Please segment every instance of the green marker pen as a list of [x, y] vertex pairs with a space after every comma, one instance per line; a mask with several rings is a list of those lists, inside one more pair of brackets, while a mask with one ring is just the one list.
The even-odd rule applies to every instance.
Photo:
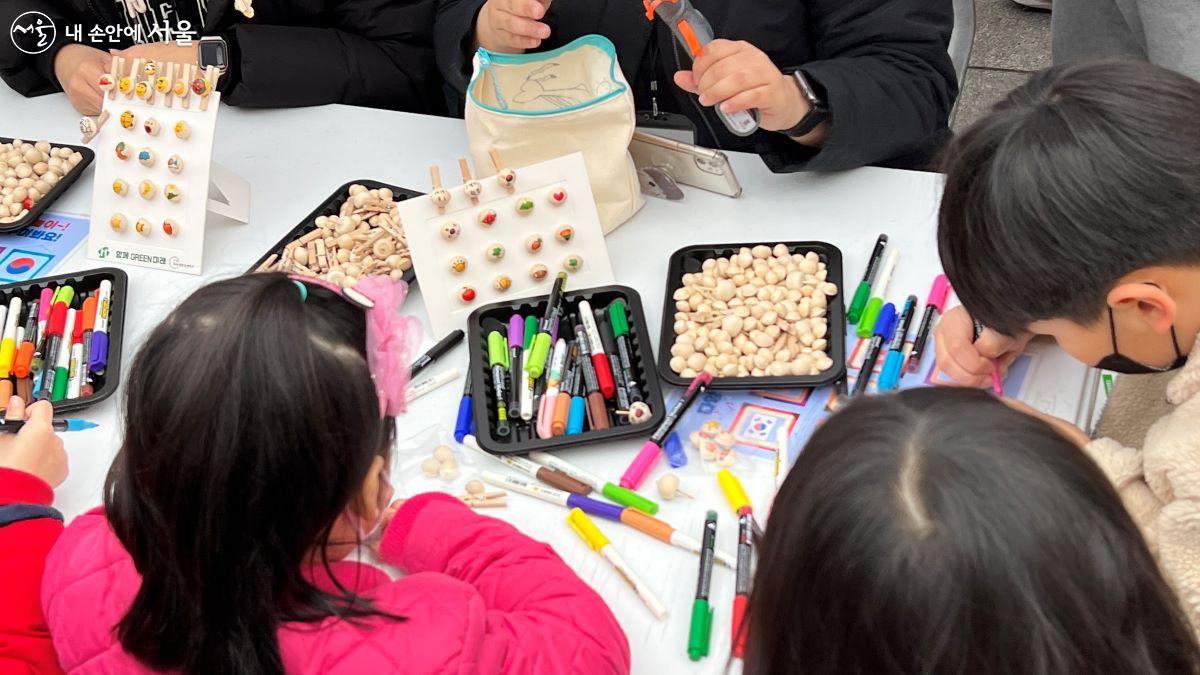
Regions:
[[536, 378], [540, 377], [544, 370], [552, 344], [551, 339], [551, 332], [555, 322], [562, 317], [562, 297], [566, 280], [566, 274], [560, 272], [555, 278], [543, 317], [539, 324], [537, 333], [533, 340], [529, 354], [525, 360], [525, 370], [531, 377]]
[[847, 312], [847, 319], [850, 324], [857, 324], [869, 299], [870, 291], [888, 240], [888, 235], [880, 234], [871, 253], [865, 273], [862, 280], [857, 288]]
[[873, 283], [870, 294], [870, 298], [858, 322], [856, 334], [862, 339], [870, 338], [875, 324], [883, 305], [883, 299], [898, 261], [899, 251], [894, 247], [889, 250], [888, 254]]
[[618, 362], [615, 366], [620, 368], [628, 388], [628, 397], [631, 402], [644, 402], [644, 396], [637, 380], [634, 376], [632, 364], [632, 352], [629, 335], [630, 333], [624, 300], [616, 299], [608, 306], [609, 320], [617, 346], [617, 357]]
[[69, 380], [71, 342], [74, 331], [75, 321], [80, 320], [75, 309], [67, 308], [62, 340], [54, 366], [55, 375], [51, 395], [51, 401], [56, 402], [66, 398]]
[[488, 336], [488, 347], [489, 365], [491, 369], [492, 382], [496, 408], [496, 435], [506, 437], [509, 433], [509, 426], [507, 410], [506, 372], [508, 361], [507, 339], [498, 331], [492, 331]]
[[716, 511], [707, 511], [700, 557], [700, 564], [696, 596], [692, 610], [688, 641], [688, 655], [691, 660], [697, 661], [708, 655], [710, 642], [713, 613], [708, 600], [710, 589], [714, 558], [717, 517]]
[[659, 509], [659, 504], [633, 491], [614, 484], [546, 452], [533, 451], [527, 454], [530, 460], [559, 471], [577, 480], [589, 485], [595, 490], [601, 492], [605, 497], [619, 505], [633, 508], [650, 515], [655, 515]]

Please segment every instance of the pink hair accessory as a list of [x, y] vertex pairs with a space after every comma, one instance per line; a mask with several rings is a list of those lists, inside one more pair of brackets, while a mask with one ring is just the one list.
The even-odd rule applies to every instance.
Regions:
[[368, 364], [379, 399], [381, 414], [385, 416], [397, 416], [405, 411], [406, 404], [405, 391], [408, 383], [410, 366], [421, 330], [420, 323], [417, 319], [399, 314], [408, 293], [408, 284], [385, 275], [362, 277], [353, 288], [344, 288], [322, 279], [289, 274], [291, 280], [305, 284], [318, 285], [331, 291], [366, 311], [366, 347]]

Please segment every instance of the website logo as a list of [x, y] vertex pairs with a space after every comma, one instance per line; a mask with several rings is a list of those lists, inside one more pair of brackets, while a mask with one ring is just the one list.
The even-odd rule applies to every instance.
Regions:
[[10, 28], [10, 36], [13, 43], [21, 52], [32, 55], [40, 54], [48, 50], [56, 38], [56, 26], [48, 16], [38, 11], [26, 11], [16, 18]]

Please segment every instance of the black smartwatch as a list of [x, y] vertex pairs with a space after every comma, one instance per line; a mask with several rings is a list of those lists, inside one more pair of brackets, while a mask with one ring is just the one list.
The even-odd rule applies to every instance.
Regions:
[[806, 99], [810, 106], [809, 110], [796, 125], [778, 132], [792, 138], [796, 138], [804, 136], [812, 132], [816, 127], [830, 118], [830, 112], [824, 101], [818, 95], [805, 76], [799, 69], [790, 74], [795, 80], [802, 95]]
[[225, 39], [221, 37], [204, 37], [199, 40], [198, 64], [201, 71], [210, 66], [214, 67], [221, 75], [227, 71], [229, 64], [229, 50]]

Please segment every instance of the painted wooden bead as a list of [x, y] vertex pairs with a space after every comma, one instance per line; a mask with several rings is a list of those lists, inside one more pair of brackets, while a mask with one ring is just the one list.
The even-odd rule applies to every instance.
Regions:
[[190, 138], [190, 127], [185, 121], [179, 120], [174, 126], [174, 132], [177, 137], [183, 140]]
[[485, 227], [490, 227], [497, 221], [497, 214], [495, 210], [491, 209], [482, 209], [478, 215], [478, 222]]
[[577, 254], [570, 254], [563, 259], [563, 269], [569, 272], [575, 272], [581, 269], [583, 265], [583, 258]]
[[111, 73], [103, 73], [98, 80], [98, 88], [105, 92], [111, 91], [116, 85], [116, 79]]
[[120, 178], [114, 180], [112, 186], [113, 192], [119, 196], [126, 196], [128, 192], [128, 183]]
[[512, 280], [510, 276], [502, 274], [496, 277], [493, 281], [493, 288], [497, 291], [501, 292], [506, 291], [512, 286]]
[[135, 224], [135, 231], [143, 236], [149, 236], [151, 232], [152, 226], [149, 221], [143, 218], [139, 218]]
[[207, 96], [210, 91], [209, 83], [203, 78], [198, 78], [192, 79], [191, 86], [192, 92], [200, 96]]
[[95, 119], [85, 116], [80, 119], [79, 128], [82, 136], [89, 138], [95, 135], [98, 131], [98, 127]]
[[155, 156], [152, 150], [148, 148], [143, 148], [138, 151], [137, 158], [139, 163], [147, 167], [153, 166], [155, 162]]
[[168, 236], [175, 236], [179, 231], [179, 226], [177, 222], [170, 219], [165, 219], [162, 225], [163, 232]]
[[517, 213], [522, 215], [526, 215], [533, 212], [534, 206], [534, 202], [529, 196], [521, 196], [516, 201], [515, 206]]
[[530, 269], [530, 276], [533, 280], [538, 281], [546, 279], [548, 275], [548, 269], [546, 265], [540, 263], [533, 265]]
[[174, 95], [182, 97], [186, 94], [188, 90], [187, 85], [182, 79], [177, 79], [172, 86], [172, 92]]
[[505, 250], [504, 246], [498, 243], [492, 243], [485, 249], [485, 254], [488, 259], [494, 262], [503, 259], [505, 255]]
[[464, 192], [472, 200], [478, 199], [482, 192], [482, 185], [479, 181], [471, 180], [464, 183]]
[[437, 188], [430, 192], [430, 197], [433, 203], [440, 209], [444, 209], [448, 205], [451, 200], [451, 196], [448, 190], [441, 188]]
[[183, 159], [178, 155], [173, 155], [167, 160], [166, 165], [169, 171], [175, 174], [179, 174], [183, 169]]
[[556, 240], [565, 244], [570, 242], [573, 238], [575, 234], [575, 231], [573, 227], [569, 225], [563, 225], [556, 230], [555, 235]]
[[139, 185], [139, 193], [144, 199], [149, 200], [153, 198], [156, 192], [156, 187], [153, 182], [144, 179]]
[[128, 145], [124, 141], [116, 143], [115, 152], [117, 158], [123, 161], [128, 159], [131, 153]]
[[537, 253], [541, 251], [543, 244], [543, 239], [540, 235], [535, 233], [528, 236], [525, 240], [525, 249], [531, 253]]
[[148, 99], [153, 90], [149, 82], [143, 81], [136, 84], [135, 89], [135, 95], [140, 99], [144, 100]]
[[119, 232], [123, 231], [127, 223], [127, 219], [124, 214], [118, 213], [114, 213], [110, 218], [109, 223], [112, 230]]
[[499, 184], [503, 188], [511, 190], [515, 184], [516, 174], [514, 170], [505, 168], [501, 168], [498, 172], [496, 177]]
[[161, 130], [161, 128], [158, 122], [155, 118], [151, 117], [145, 121], [143, 127], [146, 133], [152, 136], [157, 136]]
[[168, 77], [160, 76], [155, 79], [155, 89], [158, 93], [165, 94], [171, 89], [171, 83]]
[[131, 129], [135, 122], [135, 117], [132, 111], [127, 110], [122, 112], [119, 118], [119, 121], [122, 127], [126, 129]]
[[474, 301], [477, 295], [475, 289], [471, 286], [465, 285], [460, 288], [458, 296], [460, 301], [464, 303], [470, 303]]
[[143, 66], [142, 73], [145, 77], [152, 78], [158, 73], [158, 67], [155, 61], [149, 60]]
[[560, 205], [566, 202], [567, 195], [565, 188], [559, 187], [551, 190], [548, 194], [548, 201], [553, 205]]
[[441, 234], [442, 238], [448, 241], [456, 239], [461, 232], [461, 227], [455, 222], [449, 221], [444, 223], [441, 230]]
[[459, 274], [464, 273], [468, 266], [468, 262], [466, 258], [462, 256], [454, 256], [450, 262], [450, 268], [452, 272]]
[[133, 86], [132, 78], [128, 76], [124, 76], [119, 79], [117, 87], [119, 92], [127, 94], [132, 90]]
[[182, 195], [181, 191], [177, 185], [169, 183], [164, 186], [164, 196], [169, 202], [177, 203], [182, 200]]

